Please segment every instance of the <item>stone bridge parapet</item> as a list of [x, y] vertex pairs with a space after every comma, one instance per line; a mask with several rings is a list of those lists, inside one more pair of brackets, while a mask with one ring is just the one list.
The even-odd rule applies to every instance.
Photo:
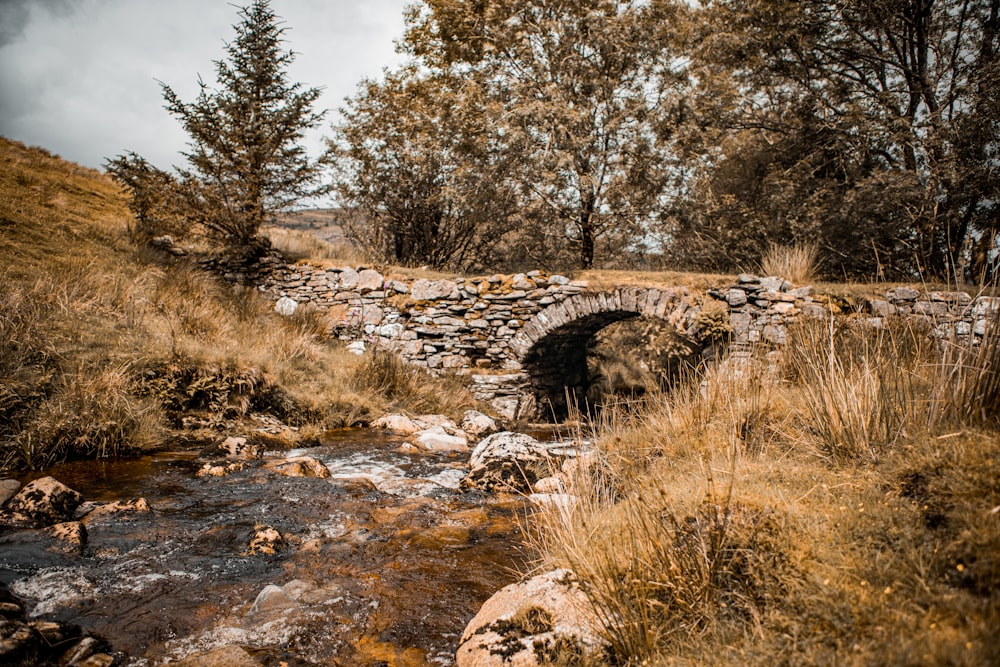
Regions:
[[330, 267], [272, 262], [270, 269], [256, 280], [257, 288], [275, 298], [277, 311], [289, 314], [306, 303], [330, 315], [330, 332], [339, 338], [397, 352], [405, 361], [437, 372], [450, 371], [466, 376], [476, 398], [489, 402], [505, 418], [522, 418], [565, 407], [566, 388], [577, 391], [586, 385], [586, 348], [592, 336], [613, 322], [640, 316], [662, 319], [691, 339], [698, 339], [706, 326], [722, 326], [732, 333], [732, 345], [740, 349], [756, 344], [783, 345], [787, 325], [799, 317], [823, 318], [849, 311], [877, 326], [894, 313], [927, 319], [937, 336], [983, 335], [988, 317], [1000, 307], [1000, 298], [973, 297], [963, 292], [923, 292], [906, 287], [893, 289], [881, 296], [852, 299], [816, 294], [812, 287], [796, 287], [781, 278], [765, 278], [744, 274], [733, 284], [696, 294], [684, 287], [633, 286], [596, 289], [586, 282], [536, 271], [511, 275], [406, 280], [387, 278], [376, 269], [361, 267]]

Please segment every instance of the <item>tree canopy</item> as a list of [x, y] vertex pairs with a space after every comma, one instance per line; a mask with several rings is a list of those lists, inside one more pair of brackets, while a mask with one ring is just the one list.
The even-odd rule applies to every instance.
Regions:
[[975, 278], [985, 270], [997, 230], [997, 77], [998, 1], [994, 0], [714, 0], [695, 13], [697, 23], [691, 48], [692, 74], [718, 104], [702, 106], [719, 132], [717, 148], [702, 153], [692, 197], [678, 204], [674, 235], [691, 242], [679, 250], [742, 261], [751, 257], [763, 238], [784, 243], [811, 237], [821, 243], [828, 273], [858, 276], [888, 275]]
[[[641, 245], [671, 175], [672, 160], [658, 136], [655, 110], [668, 107], [670, 94], [667, 43], [656, 36], [656, 11], [646, 3], [603, 0], [497, 0], [478, 2], [432, 0], [410, 8], [403, 45], [417, 64], [386, 76], [384, 83], [370, 83], [352, 100], [342, 132], [351, 147], [347, 154], [357, 167], [348, 173], [346, 192], [356, 193], [365, 186], [362, 163], [374, 161], [388, 134], [406, 133], [411, 157], [421, 154], [435, 142], [426, 132], [427, 111], [412, 119], [398, 118], [387, 126], [374, 116], [358, 113], [371, 100], [396, 88], [422, 86], [424, 105], [439, 120], [463, 118], [444, 127], [464, 148], [443, 167], [457, 174], [479, 169], [481, 182], [492, 190], [473, 200], [496, 202], [497, 179], [502, 177], [502, 201], [516, 203], [516, 233], [506, 235], [504, 244], [483, 247], [479, 235], [490, 226], [485, 217], [474, 236], [485, 263], [517, 260], [585, 267]], [[377, 224], [388, 220], [389, 196], [367, 200]], [[462, 89], [475, 92], [457, 96], [450, 85], [427, 88], [429, 82], [462, 81]], [[454, 191], [440, 193], [454, 206], [459, 199], [468, 201], [468, 189], [459, 198]]]
[[[256, 0], [240, 10], [235, 39], [225, 46], [226, 58], [215, 62], [217, 87], [211, 87], [199, 78], [200, 93], [193, 102], [184, 102], [169, 85], [161, 83], [167, 110], [179, 119], [191, 139], [185, 154], [189, 167], [177, 169], [182, 196], [170, 198], [187, 219], [232, 250], [252, 250], [259, 245], [258, 230], [270, 215], [325, 190], [321, 183], [323, 160], [310, 160], [302, 144], [305, 131], [319, 125], [325, 113], [312, 110], [321, 90], [290, 81], [287, 72], [296, 55], [283, 47], [286, 28], [265, 0]], [[134, 191], [137, 201], [144, 200], [140, 189], [154, 187], [168, 176], [132, 153], [109, 162], [108, 169]], [[136, 212], [140, 215], [155, 216], [151, 211]]]

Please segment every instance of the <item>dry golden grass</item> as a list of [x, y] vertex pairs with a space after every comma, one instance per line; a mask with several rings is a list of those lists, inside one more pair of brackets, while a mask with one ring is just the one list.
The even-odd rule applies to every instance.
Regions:
[[[934, 389], [955, 368], [931, 346], [921, 346], [911, 329], [893, 327], [881, 333], [836, 329], [832, 346], [824, 331], [798, 332], [801, 349], [789, 346], [788, 359], [774, 368], [759, 354], [718, 366], [680, 390], [647, 402], [642, 411], [612, 411], [593, 426], [599, 443], [597, 461], [571, 481], [578, 503], [537, 512], [530, 533], [544, 566], [569, 566], [581, 576], [612, 649], [600, 664], [627, 665], [835, 664], [840, 665], [997, 664], [1000, 652], [1000, 484], [1000, 438], [995, 421], [969, 430], [969, 410], [935, 423], [928, 416], [936, 410]], [[894, 367], [911, 380], [903, 386], [875, 364]], [[839, 428], [851, 441], [834, 449], [831, 432]], [[978, 348], [964, 360], [992, 358]], [[887, 409], [869, 397], [894, 403]], [[811, 391], [821, 405], [809, 405]]]
[[766, 276], [780, 276], [797, 285], [808, 285], [815, 281], [817, 276], [818, 248], [815, 243], [799, 243], [789, 246], [770, 244], [761, 259], [760, 272]]
[[633, 286], [646, 287], [685, 287], [697, 292], [703, 292], [708, 289], [732, 284], [737, 277], [733, 274], [716, 274], [662, 271], [628, 271], [606, 270], [585, 270], [571, 273], [573, 279], [587, 281], [589, 288], [599, 290]]
[[273, 246], [289, 258], [295, 260], [307, 259], [353, 266], [370, 263], [370, 260], [360, 248], [346, 241], [335, 243], [328, 242], [306, 231], [278, 226], [267, 226], [262, 229], [262, 234], [268, 238]]
[[[301, 307], [292, 318], [278, 317], [269, 301], [252, 290], [224, 285], [185, 260], [171, 260], [133, 244], [128, 235], [130, 216], [120, 189], [104, 174], [67, 163], [39, 149], [0, 139], [0, 267], [0, 418], [0, 468], [44, 467], [64, 458], [118, 456], [159, 443], [170, 426], [178, 427], [186, 413], [219, 426], [240, 428], [239, 420], [255, 412], [266, 412], [312, 435], [327, 428], [364, 422], [390, 408], [423, 411], [429, 402], [419, 391], [393, 393], [392, 388], [358, 386], [356, 369], [365, 362], [325, 336], [330, 324], [322, 313]], [[436, 406], [465, 405], [469, 398], [441, 390]]]

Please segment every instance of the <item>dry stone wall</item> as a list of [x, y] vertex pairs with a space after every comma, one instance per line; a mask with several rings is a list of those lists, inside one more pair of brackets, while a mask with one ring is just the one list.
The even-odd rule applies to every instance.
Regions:
[[361, 346], [393, 350], [410, 363], [438, 372], [449, 371], [465, 375], [476, 398], [489, 402], [500, 415], [508, 419], [534, 416], [542, 408], [536, 400], [551, 398], [565, 386], [579, 386], [587, 339], [612, 322], [636, 316], [657, 317], [673, 324], [684, 336], [699, 338], [706, 297], [724, 302], [734, 348], [744, 349], [755, 344], [783, 345], [786, 340], [788, 324], [800, 317], [826, 318], [831, 315], [855, 314], [878, 326], [889, 316], [900, 314], [925, 319], [938, 336], [984, 335], [988, 317], [1000, 307], [1000, 298], [973, 297], [963, 292], [923, 292], [903, 286], [881, 296], [852, 301], [815, 293], [812, 287], [796, 287], [781, 278], [740, 275], [735, 284], [707, 291], [707, 296], [692, 295], [686, 288], [628, 287], [596, 291], [585, 282], [539, 272], [446, 279], [394, 280], [369, 267], [324, 267], [270, 261], [259, 276], [243, 277], [276, 300], [276, 310], [287, 315], [306, 305], [329, 313], [332, 334]]

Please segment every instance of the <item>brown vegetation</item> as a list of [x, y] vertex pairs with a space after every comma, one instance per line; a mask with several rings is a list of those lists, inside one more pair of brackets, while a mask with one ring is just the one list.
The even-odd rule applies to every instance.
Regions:
[[[1000, 444], [994, 394], [976, 389], [996, 381], [996, 338], [976, 347], [960, 340], [929, 342], [923, 333], [894, 322], [884, 331], [845, 326], [801, 326], [777, 365], [759, 350], [745, 362], [733, 359], [636, 411], [608, 411], [594, 427], [600, 445], [597, 461], [574, 478], [578, 504], [536, 513], [532, 534], [545, 566], [569, 567], [579, 574], [610, 641], [610, 665], [737, 664], [994, 664], [1000, 657], [1000, 643], [994, 630], [1000, 620]], [[951, 392], [940, 389], [957, 376], [969, 378], [969, 385], [951, 383]]]
[[286, 441], [311, 437], [323, 429], [363, 422], [389, 408], [423, 410], [431, 404], [442, 409], [466, 407], [472, 399], [451, 385], [439, 391], [425, 391], [436, 379], [407, 377], [406, 390], [359, 381], [358, 367], [366, 362], [326, 336], [328, 323], [321, 313], [304, 307], [288, 318], [276, 315], [270, 302], [253, 290], [225, 285], [199, 269], [192, 260], [170, 258], [133, 243], [127, 230], [131, 217], [119, 187], [103, 174], [65, 162], [39, 149], [4, 140], [0, 144], [0, 263], [3, 267], [0, 313], [0, 468], [43, 468], [67, 457], [113, 457], [159, 444], [172, 427], [196, 439], [218, 437], [219, 429], [252, 430], [242, 420], [261, 413], [300, 430], [285, 432]]

